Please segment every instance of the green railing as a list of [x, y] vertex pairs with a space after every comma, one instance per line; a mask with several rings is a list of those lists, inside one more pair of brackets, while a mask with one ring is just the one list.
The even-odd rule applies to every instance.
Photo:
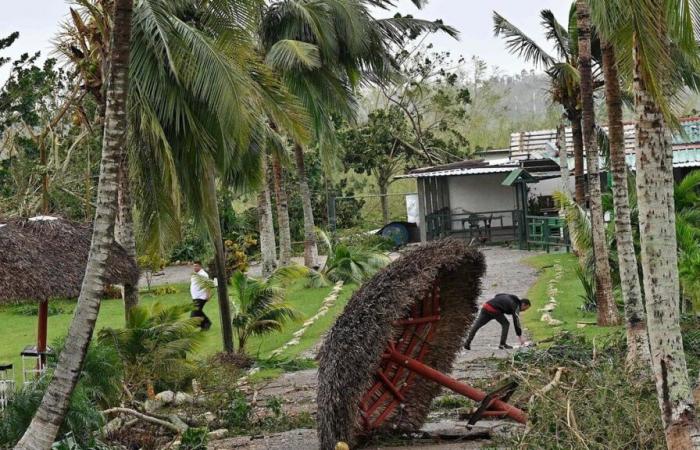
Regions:
[[528, 251], [532, 247], [540, 247], [549, 252], [551, 248], [565, 248], [568, 252], [571, 246], [568, 231], [565, 220], [559, 217], [537, 216], [530, 216], [526, 216], [527, 232], [526, 242]]

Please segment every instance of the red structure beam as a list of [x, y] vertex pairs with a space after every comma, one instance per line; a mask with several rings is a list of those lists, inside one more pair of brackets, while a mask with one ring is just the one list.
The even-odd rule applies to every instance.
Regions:
[[[463, 395], [471, 399], [479, 402], [483, 400], [488, 394], [467, 384], [458, 381], [418, 361], [400, 353], [390, 348], [383, 356], [388, 360], [407, 368], [412, 372], [437, 383], [455, 392]], [[516, 421], [523, 424], [527, 423], [527, 416], [522, 410], [498, 399], [494, 399], [489, 406], [494, 408], [499, 412], [504, 412], [507, 416]]]

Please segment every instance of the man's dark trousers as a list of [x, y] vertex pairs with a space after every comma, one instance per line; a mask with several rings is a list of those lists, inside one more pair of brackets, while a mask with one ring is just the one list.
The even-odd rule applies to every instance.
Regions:
[[474, 337], [478, 330], [492, 320], [499, 322], [502, 328], [500, 342], [501, 346], [507, 345], [506, 344], [510, 323], [503, 313], [494, 313], [486, 311], [482, 307], [476, 320], [472, 325], [466, 342], [466, 346], [470, 345]]
[[210, 320], [206, 315], [203, 310], [205, 305], [208, 300], [206, 299], [192, 299], [195, 306], [191, 313], [191, 317], [198, 317], [202, 318], [200, 325], [201, 330], [208, 330], [211, 326], [212, 322]]

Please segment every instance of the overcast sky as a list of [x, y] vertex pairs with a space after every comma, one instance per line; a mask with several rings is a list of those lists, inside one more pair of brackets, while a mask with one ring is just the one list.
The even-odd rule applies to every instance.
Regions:
[[[532, 68], [508, 54], [501, 39], [493, 37], [492, 28], [492, 11], [497, 11], [514, 23], [546, 48], [542, 31], [539, 22], [539, 10], [544, 9], [551, 9], [560, 22], [566, 23], [570, 0], [431, 0], [423, 10], [417, 10], [409, 0], [399, 0], [399, 11], [404, 14], [412, 14], [417, 17], [428, 19], [443, 19], [446, 23], [460, 30], [460, 39], [456, 41], [446, 36], [435, 36], [430, 38], [437, 49], [446, 50], [469, 57], [475, 54], [486, 60], [489, 65], [498, 65], [504, 73], [513, 73]], [[2, 56], [16, 57], [23, 53], [40, 50], [44, 56], [51, 52], [51, 41], [57, 32], [59, 23], [64, 20], [68, 12], [68, 3], [64, 0], [3, 0], [2, 11], [0, 15], [0, 37], [4, 37], [14, 31], [20, 31], [20, 37], [10, 49], [3, 52]], [[0, 84], [6, 79], [8, 71], [7, 65], [0, 69]], [[385, 16], [393, 13], [380, 12], [377, 16]]]

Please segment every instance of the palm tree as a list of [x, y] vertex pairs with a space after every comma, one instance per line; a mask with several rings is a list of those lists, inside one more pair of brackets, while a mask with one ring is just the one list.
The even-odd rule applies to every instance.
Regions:
[[[642, 270], [652, 371], [655, 379], [668, 448], [700, 448], [700, 440], [679, 322], [679, 282], [675, 210], [673, 194], [672, 151], [667, 123], [676, 124], [670, 106], [676, 90], [683, 80], [683, 71], [676, 70], [678, 61], [684, 61], [697, 68], [697, 46], [691, 13], [697, 5], [688, 0], [617, 0], [598, 4], [602, 8], [614, 8], [620, 25], [612, 40], [618, 53], [633, 61], [637, 144], [637, 174], [636, 178]], [[613, 17], [607, 13], [601, 17]]]
[[126, 146], [127, 136], [127, 100], [129, 89], [129, 72], [132, 0], [115, 0], [114, 4], [111, 55], [106, 97], [105, 122], [101, 166], [93, 234], [86, 270], [77, 307], [70, 326], [64, 349], [61, 354], [55, 371], [37, 412], [16, 448], [21, 449], [47, 449], [51, 448], [68, 409], [70, 398], [77, 383], [98, 315], [101, 297], [104, 291], [106, 264], [114, 238], [114, 227], [116, 211], [117, 174], [120, 159]]
[[609, 264], [602, 205], [597, 142], [595, 130], [595, 116], [593, 94], [593, 80], [591, 64], [591, 26], [589, 6], [587, 0], [577, 0], [576, 4], [577, 16], [577, 26], [580, 82], [582, 110], [583, 134], [588, 163], [589, 189], [589, 198], [593, 237], [595, 264], [597, 308], [597, 325], [606, 326], [618, 325], [620, 321], [612, 291], [612, 283]]
[[308, 272], [303, 267], [287, 266], [276, 270], [268, 277], [262, 280], [253, 279], [238, 271], [234, 273], [231, 283], [231, 289], [235, 310], [233, 325], [237, 336], [238, 352], [244, 354], [246, 350], [246, 343], [250, 337], [264, 335], [276, 331], [280, 331], [285, 323], [290, 320], [297, 320], [300, 316], [299, 312], [286, 302], [286, 287], [289, 282], [302, 276]]
[[[330, 162], [335, 145], [333, 114], [352, 121], [355, 114], [355, 101], [352, 90], [362, 81], [386, 81], [392, 72], [390, 50], [390, 45], [400, 43], [407, 34], [441, 30], [456, 36], [456, 31], [438, 21], [432, 22], [406, 17], [375, 19], [369, 12], [370, 7], [386, 8], [394, 2], [390, 0], [348, 0], [344, 1], [277, 0], [271, 3], [264, 12], [260, 34], [267, 61], [281, 76], [289, 90], [300, 99], [310, 117], [315, 140], [326, 163]], [[306, 267], [318, 267], [318, 252], [311, 198], [304, 162], [304, 148], [298, 141], [294, 147], [294, 155], [304, 216], [305, 262]], [[424, 1], [412, 0], [420, 8]]]
[[334, 245], [326, 233], [318, 232], [327, 248], [328, 257], [323, 267], [319, 271], [310, 271], [310, 285], [316, 287], [328, 286], [339, 281], [361, 284], [390, 262], [390, 258], [380, 251], [349, 246], [339, 243]]
[[285, 182], [282, 170], [282, 163], [278, 155], [272, 154], [272, 161], [273, 183], [276, 205], [279, 239], [279, 266], [285, 266], [291, 264], [292, 251], [290, 225], [288, 207], [288, 199]]
[[182, 374], [191, 364], [187, 359], [187, 354], [196, 350], [204, 337], [199, 328], [200, 318], [183, 317], [192, 309], [190, 304], [166, 306], [157, 302], [150, 307], [137, 306], [132, 309], [125, 327], [120, 329], [106, 328], [99, 331], [98, 338], [101, 343], [113, 347], [123, 362], [125, 375], [124, 383], [132, 393], [146, 393], [150, 399], [155, 395], [154, 388], [155, 382], [162, 381], [180, 382]]
[[258, 194], [258, 211], [260, 238], [260, 245], [262, 257], [262, 273], [263, 277], [268, 277], [275, 270], [277, 262], [275, 238], [271, 199], [269, 184], [268, 155], [264, 152], [261, 156], [262, 166], [262, 181], [260, 190]]
[[[301, 142], [306, 140], [305, 121], [302, 110], [257, 55], [253, 33], [259, 9], [257, 0], [219, 0], [203, 3], [193, 0], [166, 2], [162, 0], [147, 0], [137, 3], [134, 14], [132, 85], [129, 93], [130, 117], [134, 132], [129, 135], [129, 165], [146, 253], [157, 254], [179, 234], [180, 203], [184, 201], [200, 228], [208, 233], [215, 250], [216, 278], [225, 280], [225, 258], [216, 198], [217, 183], [240, 191], [253, 189], [260, 181], [260, 157], [269, 133], [262, 117], [269, 117], [285, 129], [286, 133]], [[217, 289], [222, 321], [223, 350], [233, 352], [233, 335], [226, 283], [219, 283]], [[83, 14], [89, 15], [96, 24], [104, 23], [104, 12], [85, 0], [81, 0]], [[69, 43], [61, 46], [64, 52], [72, 52]], [[102, 28], [95, 26], [97, 36]]]
[[541, 23], [546, 31], [546, 37], [554, 46], [557, 57], [552, 56], [544, 50], [531, 38], [501, 15], [494, 11], [493, 19], [495, 36], [502, 36], [506, 41], [506, 47], [511, 53], [520, 57], [538, 67], [543, 67], [550, 80], [550, 95], [554, 102], [561, 104], [571, 125], [574, 151], [575, 198], [578, 205], [585, 205], [586, 192], [584, 170], [584, 147], [582, 129], [582, 113], [579, 98], [580, 93], [578, 67], [579, 51], [576, 36], [576, 7], [573, 3], [569, 15], [568, 29], [560, 24], [549, 9], [540, 11]]
[[625, 152], [621, 89], [617, 57], [614, 45], [610, 41], [615, 30], [610, 27], [609, 18], [601, 19], [599, 15], [607, 13], [614, 15], [611, 19], [615, 20], [621, 16], [611, 11], [611, 7], [597, 11], [598, 4], [594, 2], [591, 7], [601, 40], [603, 71], [605, 83], [605, 96], [608, 119], [609, 151], [611, 166], [617, 252], [621, 289], [624, 305], [628, 349], [627, 360], [631, 367], [649, 367], [650, 360], [648, 336], [646, 329], [646, 319], [639, 275], [637, 258], [634, 244], [628, 183], [628, 172], [625, 160]]

